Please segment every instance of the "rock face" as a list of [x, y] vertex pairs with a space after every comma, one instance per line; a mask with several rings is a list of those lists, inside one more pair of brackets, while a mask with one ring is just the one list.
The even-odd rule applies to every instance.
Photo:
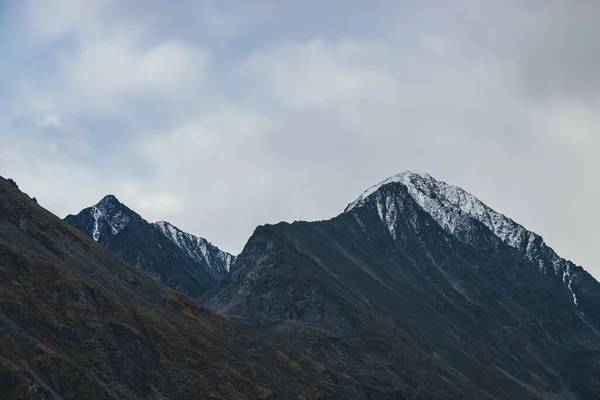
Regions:
[[160, 282], [193, 297], [198, 297], [214, 286], [216, 282], [225, 277], [234, 261], [235, 257], [210, 244], [207, 240], [183, 232], [167, 222], [149, 223], [138, 214], [121, 203], [116, 197], [109, 194], [96, 205], [83, 210], [77, 215], [70, 215], [65, 218], [65, 222], [88, 235], [127, 262], [138, 267]]
[[386, 180], [365, 192], [340, 215], [328, 221], [285, 223], [258, 227], [233, 266], [231, 274], [201, 298], [211, 308], [235, 316], [262, 331], [273, 343], [318, 359], [337, 373], [348, 375], [370, 389], [370, 398], [453, 399], [600, 399], [600, 284], [581, 268], [559, 257], [541, 238], [501, 214], [495, 212], [467, 192], [429, 177], [407, 172]]
[[199, 264], [204, 265], [206, 269], [214, 276], [216, 280], [221, 280], [229, 273], [231, 266], [235, 261], [235, 256], [220, 250], [205, 239], [184, 232], [167, 222], [161, 221], [153, 225], [161, 230], [161, 232]]
[[[369, 392], [350, 378], [336, 373], [302, 355], [293, 355], [268, 344], [258, 335], [237, 322], [208, 310], [195, 301], [158, 283], [136, 268], [124, 262], [90, 238], [49, 213], [7, 181], [0, 177], [0, 399], [266, 399], [321, 398], [344, 399], [367, 398]], [[107, 230], [99, 226], [99, 241], [114, 229], [122, 233], [131, 228], [131, 219], [127, 226], [114, 224]], [[121, 214], [123, 219], [137, 216]]]
[[478, 222], [483, 224], [506, 244], [518, 250], [544, 274], [552, 273], [560, 278], [569, 289], [573, 297], [573, 301], [577, 306], [578, 300], [576, 292], [581, 291], [586, 292], [586, 282], [593, 282], [585, 271], [571, 262], [560, 257], [549, 247], [545, 243], [539, 235], [529, 231], [511, 219], [493, 210], [472, 195], [459, 188], [436, 180], [428, 174], [416, 174], [408, 171], [401, 174], [394, 176], [367, 190], [354, 202], [346, 208], [346, 212], [365, 204], [370, 196], [375, 195], [380, 219], [390, 225], [391, 230], [394, 225], [394, 219], [398, 217], [392, 203], [388, 204], [390, 198], [382, 199], [379, 190], [384, 185], [395, 182], [402, 183], [407, 189], [413, 200], [435, 220], [445, 230], [467, 243], [475, 244], [470, 234], [478, 229], [474, 225]]
[[[44, 399], [247, 399], [487, 399], [588, 400], [600, 398], [600, 284], [580, 267], [559, 257], [539, 236], [492, 209], [467, 192], [428, 176], [406, 172], [373, 186], [336, 217], [328, 221], [285, 223], [258, 227], [237, 259], [165, 222], [150, 224], [112, 196], [66, 220], [87, 235], [63, 223], [21, 192], [15, 184], [0, 178], [0, 399]], [[231, 317], [215, 314], [188, 297], [159, 284], [156, 279], [202, 300], [206, 305]]]

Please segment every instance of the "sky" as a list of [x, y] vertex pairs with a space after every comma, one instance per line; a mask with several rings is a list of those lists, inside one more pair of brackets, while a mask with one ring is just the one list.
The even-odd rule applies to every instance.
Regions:
[[425, 173], [466, 190], [543, 237], [556, 251], [600, 277], [600, 208], [597, 204], [600, 193], [600, 134], [600, 25], [596, 24], [600, 3], [594, 0], [455, 0], [333, 0], [325, 1], [235, 0], [229, 1], [177, 0], [0, 0], [0, 175], [11, 178], [49, 210], [62, 217], [98, 202], [105, 194], [113, 194], [149, 221], [167, 220], [186, 231], [204, 237], [225, 250], [238, 254], [257, 225], [282, 221], [330, 219], [371, 185], [405, 170]]

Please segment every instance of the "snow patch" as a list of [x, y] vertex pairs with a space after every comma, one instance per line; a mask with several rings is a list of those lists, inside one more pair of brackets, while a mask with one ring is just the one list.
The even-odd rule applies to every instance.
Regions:
[[428, 174], [418, 174], [408, 171], [391, 177], [368, 189], [356, 200], [347, 207], [345, 213], [365, 204], [371, 197], [375, 201], [379, 217], [388, 227], [393, 237], [399, 214], [399, 209], [394, 199], [387, 198], [383, 199], [379, 191], [382, 187], [391, 183], [400, 183], [406, 187], [410, 195], [419, 206], [424, 210], [444, 229], [450, 233], [455, 235], [464, 224], [465, 218], [471, 218], [483, 224], [505, 243], [521, 252], [533, 263], [538, 266], [541, 273], [546, 273], [551, 268], [557, 276], [563, 272], [563, 281], [572, 293], [574, 304], [578, 305], [578, 300], [572, 286], [575, 273], [572, 272], [572, 263], [559, 257], [554, 251], [545, 244], [541, 237], [525, 228], [506, 216], [493, 210], [474, 196], [460, 188], [435, 179]]
[[102, 216], [102, 214], [98, 208], [94, 207], [93, 209], [93, 213], [92, 213], [94, 220], [94, 225], [92, 237], [93, 237], [94, 241], [98, 241], [100, 236], [99, 221], [99, 220]]
[[99, 240], [102, 233], [102, 226], [107, 225], [113, 235], [117, 234], [128, 224], [130, 220], [128, 216], [114, 204], [117, 200], [110, 196], [107, 196], [99, 203], [91, 208], [92, 216], [94, 222], [93, 226], [92, 237], [95, 241]]
[[206, 264], [211, 270], [229, 272], [235, 260], [234, 256], [220, 250], [211, 244], [205, 239], [182, 231], [169, 223], [164, 221], [161, 221], [154, 224], [168, 238], [181, 249], [185, 250], [190, 257], [199, 262]]

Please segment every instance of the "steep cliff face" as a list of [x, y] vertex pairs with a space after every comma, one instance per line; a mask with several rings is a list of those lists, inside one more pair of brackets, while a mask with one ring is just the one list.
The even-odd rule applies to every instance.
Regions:
[[109, 195], [94, 206], [85, 209], [77, 215], [70, 215], [65, 218], [65, 222], [88, 235], [96, 241], [127, 262], [138, 267], [160, 282], [185, 294], [196, 298], [211, 288], [228, 273], [235, 257], [210, 244], [207, 240], [184, 232], [167, 222], [149, 223], [138, 214], [120, 202], [116, 197]]
[[368, 392], [349, 378], [335, 374], [305, 356], [289, 354], [267, 343], [257, 334], [240, 324], [208, 310], [195, 301], [158, 283], [136, 268], [124, 262], [93, 240], [49, 213], [7, 181], [0, 177], [0, 399], [247, 399], [300, 398], [366, 398]]
[[457, 399], [491, 398], [502, 399], [592, 399], [600, 397], [600, 284], [581, 268], [557, 256], [538, 236], [484, 205], [471, 195], [429, 177], [404, 172], [369, 190], [337, 217], [323, 222], [305, 222], [259, 227], [241, 253], [229, 277], [201, 298], [211, 307], [228, 314], [237, 315], [262, 330], [267, 337], [288, 348], [319, 358], [333, 369], [373, 388], [375, 398], [391, 397]]

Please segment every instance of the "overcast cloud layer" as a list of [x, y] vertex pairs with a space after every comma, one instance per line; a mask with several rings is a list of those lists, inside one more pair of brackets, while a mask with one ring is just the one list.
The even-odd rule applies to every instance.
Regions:
[[44, 0], [0, 1], [0, 175], [15, 178], [21, 187], [61, 217], [93, 204], [111, 192], [150, 221], [165, 220], [237, 254], [257, 225], [282, 221], [327, 219], [336, 215], [369, 186], [406, 169], [425, 173], [463, 188], [540, 235], [561, 254], [600, 277], [600, 209], [597, 204], [600, 193], [600, 156], [600, 40], [600, 2], [591, 0], [487, 1], [482, 0], [432, 1], [282, 1]]

